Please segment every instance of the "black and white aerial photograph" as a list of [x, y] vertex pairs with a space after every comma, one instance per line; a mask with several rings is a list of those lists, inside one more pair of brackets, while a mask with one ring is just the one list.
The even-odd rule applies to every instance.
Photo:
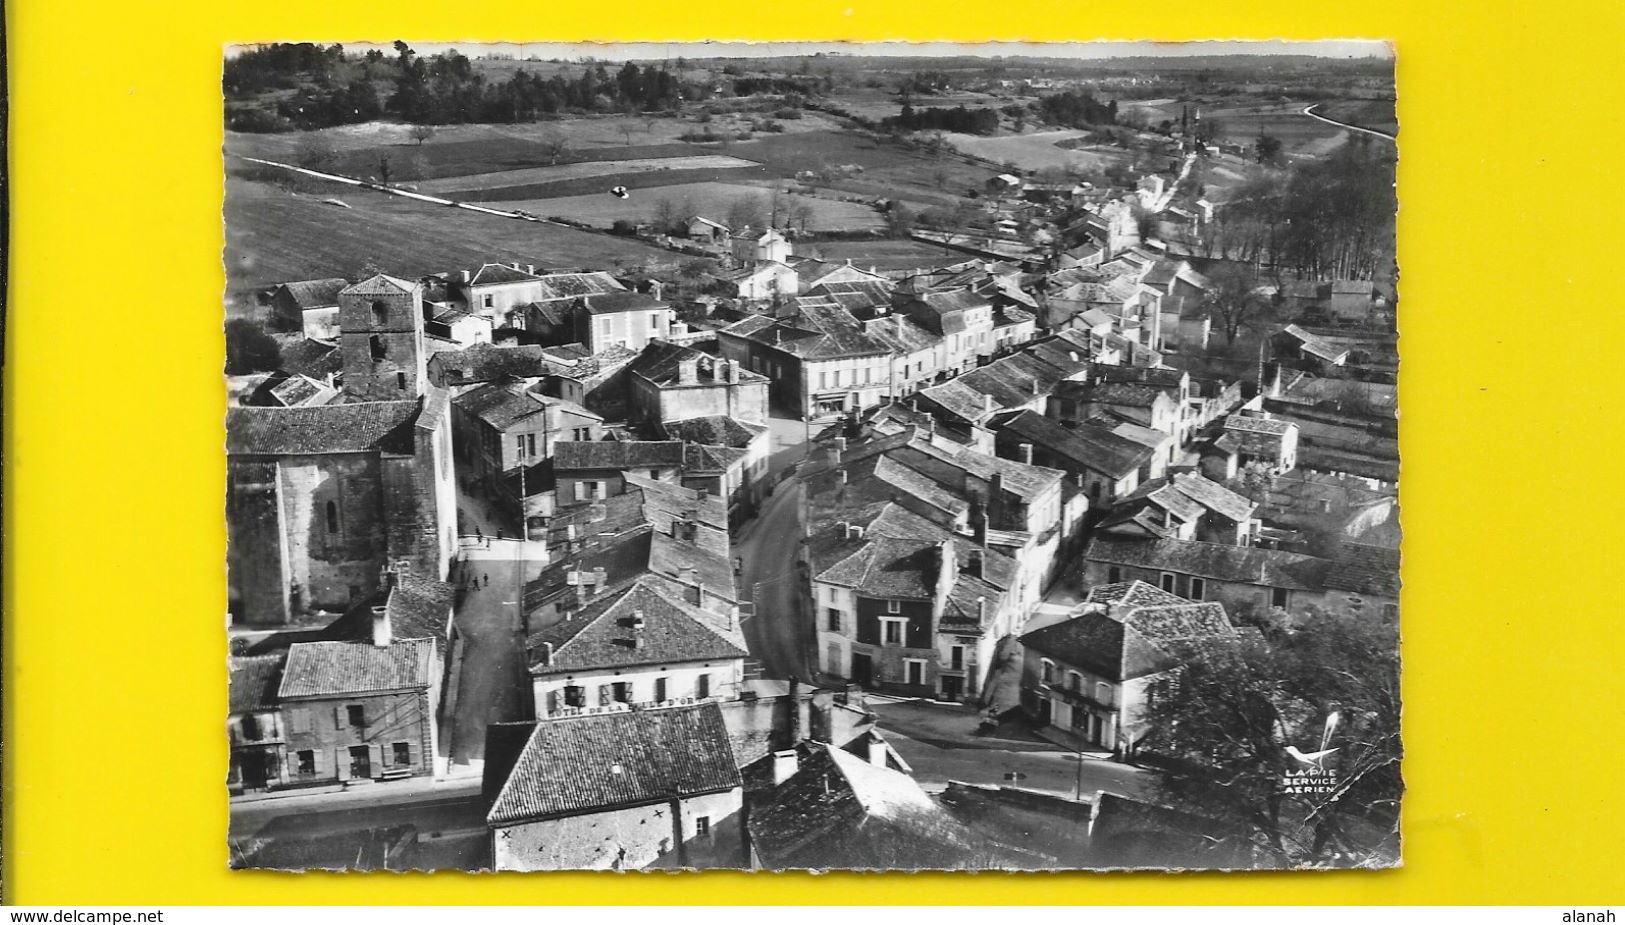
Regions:
[[228, 717], [231, 868], [289, 870], [968, 870], [1389, 868], [1402, 863], [1395, 56], [1387, 42], [495, 44], [403, 41], [234, 45], [223, 50]]

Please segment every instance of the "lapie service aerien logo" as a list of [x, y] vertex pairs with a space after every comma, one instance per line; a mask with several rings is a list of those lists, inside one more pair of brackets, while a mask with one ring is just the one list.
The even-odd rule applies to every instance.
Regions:
[[1326, 767], [1327, 761], [1340, 750], [1330, 746], [1333, 734], [1340, 721], [1340, 713], [1334, 711], [1327, 718], [1318, 750], [1306, 753], [1294, 745], [1285, 746], [1284, 751], [1296, 766], [1287, 770], [1282, 779], [1282, 792], [1289, 794], [1313, 794], [1334, 792], [1337, 781], [1337, 772]]

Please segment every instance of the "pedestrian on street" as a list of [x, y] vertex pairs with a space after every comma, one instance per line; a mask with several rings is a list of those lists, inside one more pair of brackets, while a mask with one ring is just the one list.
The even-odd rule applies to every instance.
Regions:
[[487, 572], [482, 575], [482, 584], [485, 588], [489, 586], [489, 577]]

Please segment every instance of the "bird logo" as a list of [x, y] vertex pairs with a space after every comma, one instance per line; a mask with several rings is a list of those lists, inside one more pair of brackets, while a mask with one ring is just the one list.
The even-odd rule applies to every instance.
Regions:
[[612, 188], [609, 192], [617, 198], [624, 200], [629, 198], [629, 190], [624, 186], [619, 185]]
[[1340, 749], [1328, 747], [1334, 731], [1340, 721], [1340, 712], [1333, 711], [1327, 718], [1320, 744], [1319, 750], [1313, 752], [1305, 753], [1295, 746], [1287, 746], [1284, 750], [1291, 757], [1306, 767], [1315, 771], [1325, 771], [1324, 761]]

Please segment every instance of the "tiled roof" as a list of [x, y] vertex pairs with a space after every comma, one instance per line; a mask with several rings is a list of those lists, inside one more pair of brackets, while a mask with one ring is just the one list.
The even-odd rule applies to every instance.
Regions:
[[1143, 383], [1106, 381], [1095, 383], [1068, 381], [1057, 386], [1055, 392], [1057, 397], [1083, 402], [1141, 408], [1148, 408], [1154, 405], [1159, 396], [1167, 394], [1169, 390], [1165, 387]]
[[540, 277], [507, 265], [488, 263], [472, 274], [471, 278], [466, 285], [471, 287], [540, 281]]
[[503, 431], [533, 416], [544, 413], [549, 403], [543, 396], [525, 390], [522, 380], [503, 379], [490, 382], [458, 395], [452, 402], [462, 412], [478, 418], [499, 431]]
[[558, 364], [546, 357], [548, 348], [531, 345], [502, 346], [482, 343], [460, 350], [443, 351], [432, 356], [428, 362], [440, 380], [450, 384], [460, 384], [490, 381], [508, 376], [516, 378], [535, 378], [558, 372]]
[[1152, 453], [1150, 449], [1101, 427], [1085, 424], [1070, 429], [1034, 411], [1024, 411], [1006, 420], [1001, 419], [1000, 428], [1006, 432], [1086, 468], [1118, 479], [1136, 471], [1151, 458]]
[[342, 352], [334, 343], [308, 338], [282, 349], [282, 369], [290, 373], [307, 376], [324, 381], [333, 375], [342, 371]]
[[268, 407], [241, 407], [228, 409], [226, 420], [228, 455], [309, 455], [370, 452], [409, 454], [413, 451], [413, 427], [421, 403], [416, 400], [369, 402], [290, 408]]
[[766, 425], [754, 423], [723, 415], [713, 415], [676, 421], [663, 422], [657, 426], [670, 439], [714, 446], [746, 448], [768, 429]]
[[634, 468], [673, 467], [682, 466], [684, 456], [682, 440], [666, 441], [560, 441], [554, 444], [555, 470], [561, 472], [575, 470], [616, 470]]
[[[594, 601], [569, 619], [532, 635], [526, 643], [532, 675], [586, 672], [653, 664], [740, 659], [747, 655], [746, 651], [711, 628], [712, 619], [697, 608], [673, 599], [647, 578], [640, 578], [623, 590]], [[551, 656], [545, 655], [547, 644], [552, 646]]]
[[722, 791], [742, 786], [720, 710], [714, 702], [689, 706], [564, 717], [539, 721], [486, 819], [492, 827], [536, 819], [586, 814]]
[[1137, 580], [1128, 582], [1092, 586], [1084, 599], [1084, 603], [1102, 603], [1131, 608], [1146, 606], [1156, 606], [1179, 605], [1190, 602], [1186, 599], [1160, 589], [1144, 581]]
[[1304, 353], [1335, 363], [1340, 362], [1348, 356], [1349, 352], [1348, 348], [1339, 348], [1320, 336], [1307, 331], [1295, 324], [1290, 324], [1283, 329], [1282, 333], [1299, 342], [1299, 349]]
[[286, 656], [280, 654], [229, 658], [229, 711], [235, 713], [272, 709], [276, 706], [278, 689]]
[[[1149, 604], [1122, 602], [1102, 608], [1098, 603], [1086, 603], [1076, 616], [1021, 636], [1023, 646], [1063, 663], [1120, 682], [1167, 670], [1180, 663], [1183, 657], [1204, 644], [1230, 641], [1235, 635], [1222, 606], [1216, 603], [1194, 603], [1168, 595], [1174, 602]], [[1124, 599], [1150, 597], [1131, 586]]]
[[722, 472], [731, 468], [745, 458], [747, 451], [724, 446], [710, 446], [693, 443], [685, 443], [684, 468], [687, 474]]
[[1088, 561], [1186, 574], [1221, 581], [1300, 590], [1323, 590], [1330, 561], [1316, 557], [1278, 550], [1173, 539], [1139, 540], [1096, 537], [1085, 548], [1083, 556]]
[[349, 281], [343, 278], [326, 278], [283, 283], [278, 287], [279, 291], [287, 294], [301, 310], [338, 305], [338, 294], [349, 285]]
[[589, 314], [598, 315], [667, 308], [666, 303], [649, 294], [631, 291], [618, 291], [620, 292], [596, 293], [583, 297], [582, 304]]
[[1294, 426], [1291, 422], [1238, 414], [1229, 416], [1225, 421], [1225, 430], [1236, 433], [1246, 433], [1265, 434], [1279, 436], [1285, 434]]
[[279, 693], [280, 698], [341, 696], [428, 687], [434, 679], [438, 658], [434, 639], [399, 640], [384, 648], [361, 642], [315, 642], [295, 643], [290, 647]]
[[1349, 542], [1344, 542], [1332, 556], [1332, 565], [1325, 577], [1325, 584], [1330, 589], [1369, 594], [1397, 599], [1400, 589], [1400, 549]]
[[[890, 768], [876, 766], [847, 751], [810, 741], [795, 746], [797, 769], [788, 779], [757, 798], [748, 822], [752, 844], [768, 869], [821, 868], [915, 869], [962, 866], [971, 855], [972, 835], [930, 798], [910, 776]], [[769, 754], [748, 769], [753, 779], [770, 774], [775, 757]]]
[[[734, 361], [720, 358], [688, 346], [655, 339], [646, 345], [629, 367], [631, 372], [642, 377], [658, 387], [675, 387], [681, 385], [680, 371], [683, 361], [693, 361], [695, 365], [695, 385], [727, 384], [728, 380], [726, 371]], [[767, 377], [738, 365], [734, 367], [739, 383], [760, 383], [768, 381]]]
[[558, 273], [545, 274], [541, 277], [552, 296], [558, 299], [592, 295], [598, 295], [625, 291], [625, 286], [608, 273], [600, 271], [590, 272]]
[[1164, 503], [1156, 498], [1152, 498], [1153, 493], [1174, 491], [1207, 509], [1211, 510], [1232, 521], [1243, 522], [1251, 518], [1257, 506], [1245, 497], [1197, 473], [1184, 473], [1143, 483], [1135, 492], [1122, 499], [1126, 503], [1149, 498]]
[[363, 296], [376, 295], [394, 295], [419, 291], [422, 287], [418, 283], [382, 274], [375, 274], [374, 276], [356, 283], [342, 290], [341, 295]]

